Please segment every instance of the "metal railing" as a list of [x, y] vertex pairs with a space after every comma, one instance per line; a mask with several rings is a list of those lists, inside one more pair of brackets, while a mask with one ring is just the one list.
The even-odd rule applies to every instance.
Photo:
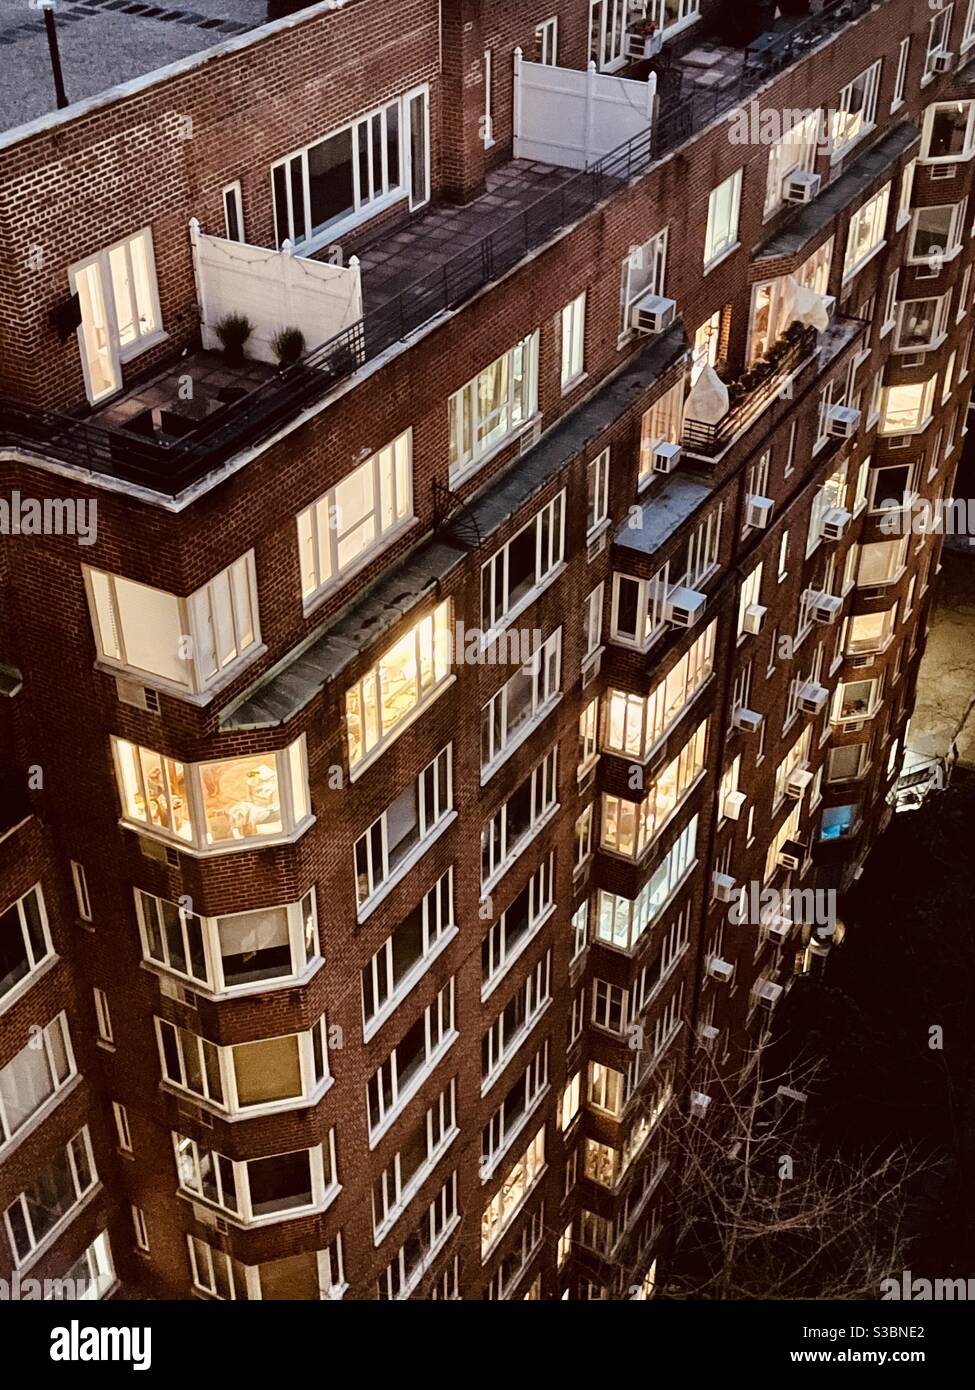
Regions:
[[744, 93], [775, 71], [790, 64], [799, 53], [870, 7], [870, 0], [835, 0], [818, 15], [804, 22], [753, 63], [745, 54], [737, 81], [721, 91], [696, 92], [657, 116], [651, 127], [544, 194], [473, 245], [458, 253], [387, 301], [367, 310], [363, 318], [239, 399], [215, 412], [192, 436], [169, 443], [105, 424], [93, 418], [60, 413], [0, 398], [0, 444], [34, 450], [52, 459], [140, 485], [171, 496], [247, 448], [258, 445], [304, 410], [323, 398], [334, 386], [444, 312], [458, 307], [602, 202], [614, 190], [639, 175], [721, 114], [739, 103]]

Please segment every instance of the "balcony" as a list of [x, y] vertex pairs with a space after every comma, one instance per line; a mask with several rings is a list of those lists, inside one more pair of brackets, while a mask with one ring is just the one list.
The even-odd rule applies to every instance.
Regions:
[[179, 424], [145, 417], [145, 404], [128, 418], [143, 414], [142, 429], [125, 428], [104, 413], [63, 413], [0, 398], [0, 445], [41, 461], [49, 459], [171, 498], [230, 463], [235, 457], [262, 444], [322, 400], [341, 382], [446, 312], [458, 308], [596, 207], [599, 203], [737, 105], [775, 73], [786, 68], [871, 8], [868, 0], [833, 0], [817, 16], [804, 20], [755, 51], [720, 50], [722, 73], [675, 62], [658, 69], [659, 112], [653, 124], [579, 171], [517, 162], [492, 176], [485, 196], [464, 208], [430, 207], [402, 225], [388, 227], [371, 242], [351, 246], [362, 263], [363, 315], [282, 371], [254, 361], [216, 389], [216, 401], [203, 404], [203, 419], [193, 419], [191, 411], [169, 410], [177, 359], [148, 385], [161, 389], [167, 399], [147, 408], [190, 419]]

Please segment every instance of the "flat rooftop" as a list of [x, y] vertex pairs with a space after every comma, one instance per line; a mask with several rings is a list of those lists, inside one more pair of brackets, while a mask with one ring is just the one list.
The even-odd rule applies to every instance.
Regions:
[[[88, 99], [268, 23], [267, 0], [160, 0], [59, 0], [54, 13], [66, 95], [69, 104]], [[55, 91], [43, 10], [32, 7], [36, 0], [0, 0], [0, 131], [7, 131], [57, 110]]]

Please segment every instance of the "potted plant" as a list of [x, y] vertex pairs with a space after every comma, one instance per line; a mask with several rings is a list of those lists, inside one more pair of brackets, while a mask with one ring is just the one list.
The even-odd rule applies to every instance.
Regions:
[[286, 327], [279, 330], [275, 335], [272, 341], [272, 350], [282, 370], [295, 364], [305, 353], [305, 341], [303, 333], [297, 327]]
[[217, 324], [215, 330], [223, 345], [224, 357], [229, 364], [239, 365], [244, 359], [244, 346], [253, 331], [251, 322], [244, 314], [230, 313], [222, 318]]

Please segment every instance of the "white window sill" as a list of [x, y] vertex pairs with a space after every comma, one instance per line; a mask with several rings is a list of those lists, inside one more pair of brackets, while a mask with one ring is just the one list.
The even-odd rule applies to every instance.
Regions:
[[841, 283], [845, 286], [885, 249], [888, 243], [885, 239], [881, 239], [869, 252], [851, 267], [844, 270]]
[[432, 950], [418, 960], [403, 977], [396, 988], [384, 1004], [363, 1026], [363, 1041], [368, 1042], [374, 1037], [410, 994], [435, 961], [443, 952], [448, 944], [457, 936], [459, 929], [456, 925], [451, 925], [443, 930]]
[[397, 1099], [395, 1104], [387, 1111], [378, 1125], [369, 1131], [368, 1147], [371, 1152], [408, 1106], [414, 1097], [433, 1074], [459, 1036], [457, 1029], [453, 1027], [444, 1037], [438, 1046]]
[[566, 382], [562, 383], [561, 388], [561, 395], [564, 397], [570, 394], [588, 379], [588, 372], [582, 371]]
[[507, 954], [504, 962], [487, 982], [482, 984], [480, 993], [481, 1003], [485, 1002], [521, 957], [555, 911], [557, 905], [553, 902], [541, 913], [514, 949]]
[[396, 204], [407, 199], [408, 195], [406, 188], [397, 188], [365, 205], [356, 211], [320, 229], [307, 238], [294, 243], [294, 253], [300, 257], [309, 258], [320, 249], [334, 244], [337, 240]]
[[195, 1106], [230, 1123], [295, 1111], [306, 1110], [318, 1105], [321, 1100], [334, 1083], [334, 1078], [328, 1074], [309, 1097], [300, 1097], [268, 1102], [231, 1111], [227, 1108], [198, 1095], [164, 1078], [159, 1081], [159, 1089], [176, 1097], [187, 1104]]
[[456, 680], [456, 675], [451, 672], [443, 678], [429, 691], [425, 693], [419, 702], [406, 716], [401, 719], [389, 733], [349, 770], [349, 783], [353, 784], [390, 749], [400, 736], [416, 722]]
[[194, 706], [204, 707], [231, 684], [252, 664], [268, 651], [266, 644], [260, 642], [249, 649], [221, 673], [219, 678], [200, 692], [148, 672], [112, 662], [100, 657], [93, 664], [93, 669], [113, 677], [131, 681]]
[[6, 1012], [52, 969], [62, 959], [57, 955], [52, 953], [43, 960], [40, 965], [31, 970], [0, 999], [0, 1015]]
[[515, 1144], [519, 1136], [523, 1134], [529, 1123], [536, 1114], [545, 1098], [551, 1092], [551, 1082], [546, 1082], [533, 1099], [530, 1105], [519, 1118], [514, 1127], [506, 1135], [501, 1147], [494, 1153], [489, 1162], [482, 1162], [480, 1173], [481, 1183], [485, 1184], [493, 1177], [502, 1161]]
[[161, 979], [171, 980], [187, 991], [216, 1002], [304, 987], [324, 965], [324, 959], [320, 956], [309, 962], [304, 971], [300, 974], [216, 990], [210, 983], [193, 979], [167, 967], [158, 961], [144, 958], [140, 963], [141, 968]]
[[374, 1246], [378, 1247], [384, 1240], [408, 1206], [417, 1192], [437, 1166], [460, 1132], [458, 1127], [455, 1123], [446, 1133], [434, 1152], [423, 1163], [403, 1189], [397, 1202], [391, 1206], [380, 1224], [374, 1228]]
[[302, 598], [303, 615], [307, 617], [311, 615], [325, 602], [336, 594], [359, 573], [377, 558], [402, 536], [419, 525], [418, 518], [412, 515], [402, 519], [399, 523], [383, 534], [378, 543], [364, 552], [351, 564], [306, 597]]
[[487, 650], [514, 622], [530, 606], [565, 572], [567, 565], [564, 559], [545, 575], [542, 581], [534, 586], [510, 609], [506, 612], [500, 622], [481, 634], [481, 650]]
[[532, 824], [515, 849], [509, 852], [505, 859], [486, 880], [482, 880], [480, 892], [482, 899], [489, 895], [493, 889], [501, 880], [529, 846], [533, 843], [558, 812], [561, 804], [557, 801], [547, 809], [539, 819]]
[[133, 832], [142, 837], [198, 859], [208, 859], [227, 854], [261, 850], [271, 847], [294, 843], [305, 834], [316, 821], [317, 817], [309, 815], [293, 831], [264, 836], [256, 835], [229, 842], [219, 842], [214, 845], [202, 847], [174, 836], [163, 834], [154, 826], [120, 817], [118, 824], [123, 828]]
[[456, 820], [458, 814], [456, 809], [451, 809], [423, 839], [408, 853], [387, 880], [357, 907], [357, 920], [360, 924], [366, 920], [380, 903], [386, 898], [430, 848]]
[[118, 357], [120, 364], [124, 365], [161, 343], [168, 341], [170, 335], [161, 327], [152, 333], [123, 348], [119, 346]]
[[705, 276], [715, 269], [741, 248], [741, 242], [736, 240], [720, 250], [711, 259], [704, 262], [702, 273]]
[[484, 786], [493, 778], [496, 773], [537, 729], [543, 724], [551, 712], [556, 708], [563, 698], [562, 691], [557, 691], [555, 695], [539, 708], [534, 718], [520, 730], [507, 745], [504, 750], [489, 763], [482, 766], [480, 774], [480, 786]]
[[488, 1075], [481, 1083], [480, 1092], [482, 1098], [489, 1092], [504, 1073], [531, 1036], [553, 1002], [550, 996], [535, 1013], [519, 1030], [510, 1043], [504, 1055]]
[[517, 441], [520, 435], [530, 430], [543, 417], [537, 409], [532, 415], [520, 422], [485, 452], [448, 473], [448, 486], [451, 491], [455, 491], [465, 483], [474, 477], [501, 453]]
[[228, 1210], [202, 1196], [182, 1188], [177, 1189], [177, 1197], [190, 1205], [204, 1208], [236, 1228], [246, 1230], [265, 1227], [322, 1213], [332, 1204], [342, 1190], [342, 1184], [333, 1181], [325, 1191], [320, 1201], [312, 1205], [246, 1218]]

